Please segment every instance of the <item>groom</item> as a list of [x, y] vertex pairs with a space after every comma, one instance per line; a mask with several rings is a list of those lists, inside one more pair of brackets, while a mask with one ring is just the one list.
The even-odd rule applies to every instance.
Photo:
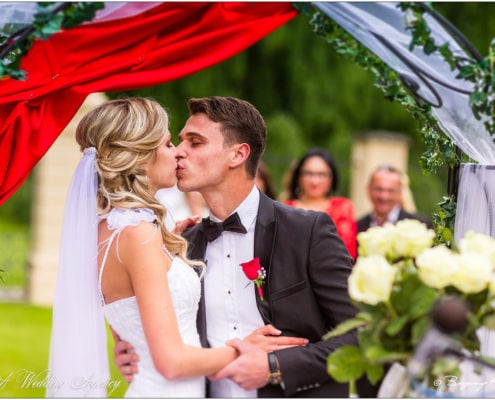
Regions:
[[[264, 120], [256, 108], [246, 101], [225, 97], [210, 97], [189, 100], [188, 104], [191, 115], [180, 134], [177, 175], [179, 189], [186, 192], [199, 190], [209, 207], [211, 219], [195, 226], [184, 233], [190, 244], [190, 258], [205, 260], [204, 292], [200, 304], [198, 326], [204, 346], [222, 346], [228, 341], [240, 351], [239, 357], [210, 380], [210, 397], [348, 397], [348, 385], [336, 383], [326, 372], [326, 359], [331, 352], [343, 345], [356, 343], [355, 335], [351, 333], [326, 341], [321, 337], [339, 323], [354, 316], [356, 311], [351, 304], [347, 290], [347, 281], [352, 265], [352, 261], [330, 218], [324, 213], [303, 210], [286, 206], [272, 200], [255, 188], [254, 179], [258, 163], [265, 149], [266, 131]], [[306, 337], [310, 343], [306, 346], [284, 348], [268, 353], [235, 338], [243, 337], [266, 324], [272, 324], [286, 336]], [[252, 282], [248, 287], [240, 264], [256, 257], [266, 272], [262, 285], [263, 300]], [[129, 357], [116, 350], [116, 364], [124, 375]], [[212, 223], [228, 220], [230, 227], [218, 228]], [[273, 343], [280, 338], [272, 337]]]

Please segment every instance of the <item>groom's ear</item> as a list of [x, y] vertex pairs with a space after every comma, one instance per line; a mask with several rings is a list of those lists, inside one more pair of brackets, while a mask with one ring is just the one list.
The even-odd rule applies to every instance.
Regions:
[[232, 154], [231, 158], [230, 165], [233, 168], [237, 167], [240, 165], [245, 163], [248, 158], [250, 154], [250, 146], [246, 143], [239, 143], [241, 144], [236, 144], [232, 146]]

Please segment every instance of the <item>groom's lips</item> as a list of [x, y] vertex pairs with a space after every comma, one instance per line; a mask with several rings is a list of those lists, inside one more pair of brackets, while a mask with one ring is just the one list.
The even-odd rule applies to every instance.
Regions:
[[177, 165], [176, 172], [176, 174], [177, 176], [181, 174], [181, 172], [185, 169], [179, 165]]

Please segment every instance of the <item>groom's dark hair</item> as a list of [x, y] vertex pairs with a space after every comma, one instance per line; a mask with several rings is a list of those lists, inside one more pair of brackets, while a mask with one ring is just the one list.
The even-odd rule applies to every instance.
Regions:
[[221, 130], [224, 137], [225, 144], [229, 145], [237, 143], [247, 143], [250, 148], [250, 154], [246, 163], [246, 170], [253, 179], [256, 174], [259, 161], [264, 152], [266, 144], [266, 125], [264, 120], [259, 111], [250, 103], [244, 100], [231, 97], [212, 96], [203, 98], [193, 98], [188, 100], [188, 107], [191, 115], [202, 113], [206, 114], [210, 120], [221, 124]]

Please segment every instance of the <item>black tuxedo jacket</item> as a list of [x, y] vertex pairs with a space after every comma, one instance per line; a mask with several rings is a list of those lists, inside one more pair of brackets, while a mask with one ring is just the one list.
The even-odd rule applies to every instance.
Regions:
[[[407, 212], [401, 208], [399, 213], [398, 220], [409, 219], [415, 219], [426, 224], [429, 229], [433, 228], [430, 220], [424, 216], [417, 214], [412, 214]], [[357, 221], [358, 228], [358, 232], [363, 232], [370, 228], [371, 220], [371, 212]]]
[[[321, 337], [342, 321], [354, 316], [356, 311], [348, 296], [347, 281], [353, 262], [337, 233], [333, 223], [326, 213], [302, 210], [284, 205], [269, 198], [262, 193], [255, 228], [254, 257], [259, 257], [261, 265], [266, 269], [267, 277], [263, 289], [265, 300], [261, 301], [256, 295], [257, 305], [264, 322], [272, 324], [288, 336], [298, 336], [308, 338], [310, 342], [306, 347], [297, 347], [275, 351], [279, 361], [285, 386], [284, 392], [279, 386], [268, 385], [258, 390], [258, 397], [308, 396], [313, 397], [348, 397], [348, 385], [335, 382], [326, 371], [326, 359], [333, 350], [342, 345], [358, 343], [354, 332], [324, 342]], [[183, 235], [190, 241], [189, 256], [193, 259], [204, 259], [207, 242], [202, 231], [202, 225], [198, 224]], [[207, 347], [205, 305], [202, 297], [198, 317], [198, 326], [203, 346]]]

